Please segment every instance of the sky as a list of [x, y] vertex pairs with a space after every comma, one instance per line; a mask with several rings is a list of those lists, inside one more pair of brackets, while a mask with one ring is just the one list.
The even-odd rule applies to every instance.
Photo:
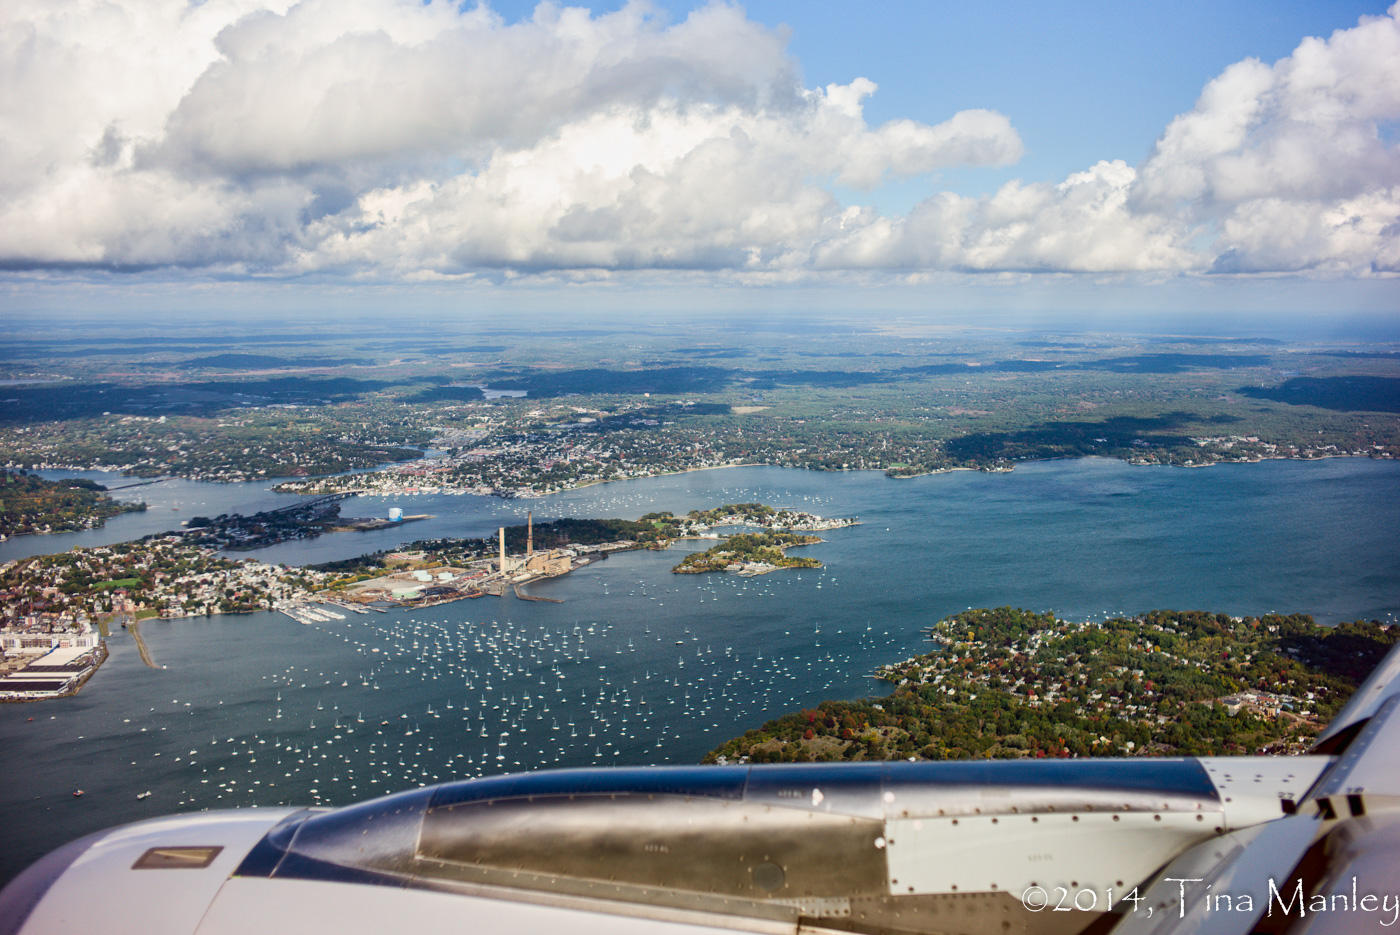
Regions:
[[0, 17], [0, 301], [18, 315], [62, 309], [308, 309], [400, 303], [448, 309], [695, 309], [724, 306], [916, 309], [1261, 310], [1325, 316], [1400, 310], [1400, 6], [1348, 2], [1070, 3], [605, 3], [582, 7], [500, 1], [491, 7], [410, 0], [6, 0]]

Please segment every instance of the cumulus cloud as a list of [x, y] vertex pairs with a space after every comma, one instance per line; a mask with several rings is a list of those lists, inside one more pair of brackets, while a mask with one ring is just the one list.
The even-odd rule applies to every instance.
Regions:
[[1135, 169], [1120, 161], [1100, 163], [1057, 184], [1012, 182], [984, 199], [942, 193], [918, 205], [904, 219], [851, 215], [845, 229], [821, 242], [815, 255], [821, 267], [1096, 272], [1313, 272], [1332, 275], [1400, 272], [1400, 149], [1382, 131], [1400, 117], [1400, 4], [1383, 17], [1370, 18], [1327, 39], [1306, 38], [1292, 55], [1270, 66], [1251, 59], [1231, 66], [1207, 85], [1193, 110], [1173, 120], [1143, 165]]
[[1174, 119], [1142, 166], [1103, 161], [1058, 183], [1013, 181], [983, 198], [937, 193], [902, 216], [887, 216], [836, 197], [955, 166], [1015, 164], [1022, 141], [1005, 115], [965, 110], [933, 125], [903, 118], [872, 126], [864, 106], [877, 87], [866, 79], [806, 88], [782, 36], [720, 2], [671, 24], [640, 2], [605, 15], [545, 3], [527, 20], [509, 24], [487, 7], [410, 0], [8, 0], [0, 15], [0, 267], [180, 267], [281, 276], [315, 273], [401, 277], [559, 271], [714, 270], [772, 279], [830, 270], [1096, 272], [1400, 271], [1400, 156], [1382, 129], [1400, 118], [1400, 10], [1302, 45], [1279, 63], [1241, 62], [1208, 83], [1193, 111]]
[[847, 230], [828, 239], [818, 250], [817, 263], [824, 268], [857, 268], [946, 269], [972, 271], [1084, 272], [1178, 270], [1191, 268], [1196, 258], [1182, 245], [1188, 238], [1179, 223], [1156, 213], [1128, 211], [1127, 202], [1137, 173], [1123, 161], [1101, 162], [1057, 185], [1009, 182], [989, 197], [979, 199], [944, 193], [918, 204], [905, 219], [852, 218]]
[[861, 102], [876, 87], [865, 79], [823, 89], [803, 88], [782, 35], [752, 22], [735, 6], [712, 4], [671, 25], [639, 3], [604, 16], [543, 3], [529, 20], [508, 24], [488, 8], [412, 0], [207, 0], [203, 3], [15, 0], [0, 13], [0, 42], [9, 92], [0, 108], [0, 261], [8, 265], [211, 266], [279, 274], [322, 269], [407, 273], [563, 267], [752, 267], [801, 262], [835, 205], [832, 184], [863, 186], [955, 165], [1011, 162], [1021, 154], [1020, 139], [1002, 115], [972, 110], [933, 126], [905, 120], [870, 127]]
[[1327, 270], [1396, 270], [1397, 226], [1400, 222], [1400, 148], [1382, 131], [1400, 117], [1400, 7], [1397, 3], [1386, 16], [1364, 18], [1355, 28], [1337, 31], [1328, 39], [1306, 38], [1290, 56], [1270, 66], [1252, 59], [1237, 63], [1208, 84], [1193, 110], [1174, 119], [1142, 168], [1129, 203], [1136, 210], [1172, 211], [1213, 225], [1212, 267], [1218, 271]]
[[583, 10], [540, 6], [532, 20], [508, 27], [486, 7], [462, 12], [441, 3], [424, 6], [399, 0], [303, 0], [282, 14], [266, 11], [242, 18], [220, 32], [214, 44], [220, 56], [199, 77], [170, 116], [165, 135], [150, 152], [151, 160], [233, 174], [297, 171], [320, 166], [406, 160], [479, 158], [497, 146], [528, 146], [573, 121], [615, 107], [646, 108], [666, 99], [743, 101], [751, 106], [791, 106], [797, 85], [779, 37], [748, 22], [735, 7], [707, 7], [672, 28], [663, 28], [636, 5], [596, 19]]

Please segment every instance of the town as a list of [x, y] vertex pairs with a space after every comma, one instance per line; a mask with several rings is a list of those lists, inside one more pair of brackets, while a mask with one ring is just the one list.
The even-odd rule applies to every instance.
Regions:
[[101, 640], [113, 626], [128, 626], [150, 617], [176, 618], [272, 609], [279, 601], [308, 599], [329, 577], [313, 570], [276, 566], [249, 560], [236, 562], [219, 556], [213, 550], [185, 543], [178, 534], [15, 561], [0, 566], [0, 646], [6, 675], [0, 680], [0, 700], [30, 700], [67, 694], [77, 689], [106, 656]]
[[15, 535], [52, 533], [101, 527], [107, 518], [126, 512], [145, 511], [145, 503], [118, 502], [106, 494], [106, 488], [90, 480], [72, 478], [60, 481], [49, 481], [27, 472], [0, 469], [0, 542]]
[[[750, 463], [823, 470], [876, 470], [898, 478], [962, 469], [1003, 472], [1027, 460], [1088, 456], [1115, 457], [1137, 464], [1204, 465], [1280, 458], [1395, 457], [1400, 445], [1395, 385], [1388, 359], [1241, 342], [1240, 353], [1183, 341], [1176, 352], [1126, 341], [1113, 353], [1075, 344], [1030, 347], [989, 340], [959, 351], [932, 340], [897, 346], [873, 336], [854, 352], [793, 352], [792, 361], [829, 357], [826, 369], [685, 366], [681, 347], [647, 363], [610, 360], [580, 370], [572, 357], [476, 374], [511, 388], [486, 393], [464, 373], [483, 364], [446, 357], [367, 368], [376, 379], [225, 373], [203, 382], [180, 382], [178, 361], [148, 361], [153, 378], [106, 382], [98, 370], [68, 384], [14, 388], [0, 419], [0, 462], [12, 469], [105, 469], [146, 477], [179, 477], [222, 482], [278, 480], [289, 493], [470, 493], [508, 497], [536, 497], [601, 482]], [[168, 380], [153, 380], [167, 366]]]

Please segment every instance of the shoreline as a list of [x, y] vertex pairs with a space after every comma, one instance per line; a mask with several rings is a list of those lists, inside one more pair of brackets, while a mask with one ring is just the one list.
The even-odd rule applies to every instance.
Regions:
[[[307, 493], [277, 490], [283, 483], [307, 480], [299, 477], [284, 477], [231, 480], [180, 475], [162, 475], [159, 480], [179, 480], [214, 484], [267, 483], [271, 492], [290, 496], [307, 497], [337, 494], [365, 497], [393, 497], [433, 495], [494, 497], [500, 499], [539, 499], [603, 484], [680, 475], [697, 472], [746, 467], [768, 467], [829, 473], [877, 472], [892, 480], [905, 480], [964, 471], [980, 473], [1012, 473], [1017, 465], [1086, 459], [1105, 459], [1143, 467], [1168, 467], [1192, 469], [1235, 464], [1251, 464], [1269, 461], [1288, 461], [1307, 462], [1340, 459], [1363, 459], [1375, 461], [1397, 461], [1397, 457], [1371, 453], [1328, 453], [1310, 457], [1279, 455], [1219, 460], [1188, 464], [1168, 462], [1145, 462], [1113, 455], [1083, 454], [1034, 458], [1009, 463], [1003, 467], [982, 468], [959, 465], [909, 474], [890, 474], [886, 468], [818, 468], [760, 462], [740, 462], [642, 474], [633, 476], [592, 480], [547, 493], [520, 488], [508, 493], [497, 493], [498, 488], [436, 487], [431, 495], [420, 490], [388, 491], [370, 488], [343, 488], [315, 493]], [[44, 467], [38, 470], [72, 473], [108, 471], [109, 467], [91, 466]], [[328, 477], [370, 475], [381, 469], [324, 476]], [[23, 533], [11, 536], [11, 540], [32, 535], [65, 534], [57, 533]]]
[[1163, 467], [1190, 470], [1227, 465], [1256, 464], [1275, 461], [1298, 462], [1311, 462], [1344, 459], [1362, 459], [1374, 461], [1396, 461], [1400, 459], [1370, 454], [1337, 453], [1318, 455], [1314, 457], [1267, 456], [1219, 460], [1186, 464], [1170, 462], [1142, 461], [1110, 455], [1082, 454], [1067, 455], [1060, 457], [1033, 458], [1009, 463], [1003, 467], [983, 468], [960, 466], [940, 468], [914, 474], [904, 474], [892, 475], [883, 469], [836, 469], [838, 473], [850, 470], [865, 470], [880, 471], [893, 480], [905, 480], [964, 471], [992, 474], [1003, 473], [1013, 473], [1017, 465], [1083, 460], [1105, 460], [1116, 461], [1135, 467]]
[[[364, 488], [346, 489], [316, 493], [294, 493], [298, 496], [323, 496], [341, 493], [347, 493], [356, 496], [377, 497], [421, 496], [426, 495], [495, 497], [499, 499], [540, 499], [598, 485], [680, 475], [697, 472], [745, 467], [785, 467], [761, 462], [739, 462], [734, 464], [711, 465], [623, 477], [591, 480], [550, 492], [541, 492], [520, 488], [507, 493], [497, 493], [498, 488], [476, 488], [441, 486], [435, 487], [435, 494], [426, 494], [420, 489], [409, 491], [388, 491]], [[281, 493], [293, 493], [288, 491], [275, 491]], [[797, 470], [808, 470], [804, 468], [791, 468]]]

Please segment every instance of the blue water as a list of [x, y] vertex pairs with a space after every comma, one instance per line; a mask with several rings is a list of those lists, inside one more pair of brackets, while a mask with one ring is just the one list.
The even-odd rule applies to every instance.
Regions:
[[[143, 666], [127, 633], [111, 639], [112, 657], [77, 698], [0, 708], [0, 818], [10, 845], [0, 863], [0, 880], [66, 839], [113, 824], [176, 811], [281, 803], [338, 804], [435, 781], [553, 766], [693, 762], [722, 741], [789, 709], [872, 691], [874, 666], [924, 650], [923, 630], [943, 616], [970, 606], [1014, 604], [1082, 619], [1170, 606], [1247, 614], [1305, 611], [1328, 623], [1359, 618], [1393, 620], [1400, 609], [1400, 464], [1350, 459], [1219, 466], [1203, 470], [1134, 467], [1111, 459], [1026, 464], [1010, 474], [955, 473], [894, 482], [878, 474], [739, 468], [596, 486], [530, 502], [468, 497], [356, 498], [345, 515], [367, 515], [393, 504], [438, 518], [369, 536], [340, 534], [254, 553], [280, 562], [340, 557], [426, 535], [484, 534], [517, 515], [622, 516], [756, 500], [831, 515], [859, 515], [863, 525], [826, 533], [827, 542], [801, 550], [827, 567], [750, 578], [670, 575], [685, 548], [623, 554], [531, 589], [561, 604], [487, 598], [413, 612], [361, 615], [306, 627], [274, 613], [146, 623], [141, 628], [161, 670]], [[259, 485], [220, 487], [179, 482], [180, 515], [226, 510], [197, 501], [206, 492], [226, 503], [282, 500]]]

